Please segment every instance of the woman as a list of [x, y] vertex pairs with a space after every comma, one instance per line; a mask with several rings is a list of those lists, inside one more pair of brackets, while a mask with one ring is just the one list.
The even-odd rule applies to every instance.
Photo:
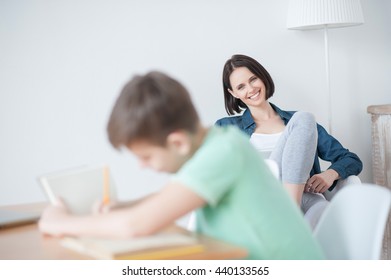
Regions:
[[[338, 179], [344, 179], [351, 175], [358, 175], [362, 169], [362, 163], [358, 156], [345, 148], [321, 126], [315, 123], [311, 114], [303, 112], [284, 111], [267, 100], [274, 95], [274, 84], [270, 75], [262, 65], [252, 58], [244, 55], [234, 55], [224, 64], [223, 75], [223, 86], [226, 112], [230, 115], [244, 111], [242, 115], [222, 118], [215, 123], [220, 126], [234, 125], [250, 136], [250, 140], [255, 146], [260, 151], [266, 156], [276, 161], [279, 165], [281, 177], [285, 187], [297, 203], [302, 206], [304, 214], [314, 202], [325, 199], [322, 195], [328, 189], [332, 190]], [[319, 158], [332, 163], [327, 170], [322, 172], [320, 167]]]

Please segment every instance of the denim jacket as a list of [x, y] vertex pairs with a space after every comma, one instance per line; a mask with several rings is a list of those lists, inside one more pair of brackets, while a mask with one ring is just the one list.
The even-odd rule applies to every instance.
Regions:
[[[358, 175], [362, 170], [363, 165], [358, 156], [342, 146], [341, 143], [328, 133], [321, 125], [317, 124], [318, 136], [317, 150], [316, 151], [314, 162], [310, 175], [322, 173], [320, 165], [319, 158], [323, 160], [331, 162], [329, 169], [332, 169], [336, 171], [342, 179], [344, 179], [351, 175]], [[255, 130], [256, 126], [249, 109], [246, 109], [242, 115], [222, 118], [216, 121], [215, 125], [221, 126], [234, 125], [237, 127], [249, 136], [251, 136]], [[282, 119], [286, 126], [295, 111], [284, 111], [273, 104], [269, 103], [272, 107]], [[336, 180], [329, 190], [333, 189], [337, 181]]]

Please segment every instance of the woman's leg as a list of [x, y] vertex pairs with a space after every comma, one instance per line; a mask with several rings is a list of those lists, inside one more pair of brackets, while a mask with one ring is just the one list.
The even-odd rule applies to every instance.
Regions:
[[323, 212], [329, 203], [322, 194], [318, 193], [311, 193], [305, 192], [303, 195], [301, 208], [304, 214], [304, 218], [310, 225], [313, 230], [316, 226]]
[[309, 177], [310, 171], [313, 165], [317, 144], [317, 131], [315, 119], [312, 114], [305, 112], [296, 112], [292, 117], [288, 123], [275, 148], [270, 156], [270, 158], [278, 163], [281, 179], [286, 189], [297, 203], [301, 206], [302, 197], [304, 189], [305, 183]]
[[309, 177], [310, 171], [313, 165], [317, 144], [317, 131], [315, 119], [312, 114], [304, 112], [296, 112], [288, 123], [276, 147], [269, 158], [277, 162], [279, 166], [282, 181], [285, 187], [294, 198], [300, 207], [304, 214], [304, 218], [308, 221], [312, 228], [314, 228], [320, 216], [328, 203], [323, 195], [304, 192], [304, 187], [306, 182]]

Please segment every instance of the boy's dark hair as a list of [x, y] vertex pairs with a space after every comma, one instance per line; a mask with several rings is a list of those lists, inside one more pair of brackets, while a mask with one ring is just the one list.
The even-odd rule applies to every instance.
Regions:
[[116, 149], [122, 146], [127, 146], [137, 140], [144, 140], [163, 147], [166, 143], [166, 139], [169, 134], [177, 130], [183, 130], [191, 132], [195, 132], [199, 123], [199, 118], [188, 92], [179, 82], [160, 72], [154, 71], [142, 76], [135, 76], [125, 85], [114, 106], [110, 116], [107, 128], [109, 140]]
[[274, 84], [272, 79], [270, 75], [267, 71], [259, 62], [252, 58], [248, 56], [242, 55], [237, 54], [228, 59], [225, 64], [223, 70], [223, 88], [224, 92], [225, 108], [229, 116], [230, 115], [234, 115], [235, 113], [239, 113], [248, 106], [240, 100], [232, 96], [228, 89], [232, 90], [229, 77], [235, 69], [241, 67], [245, 67], [249, 69], [252, 73], [262, 80], [265, 86], [266, 90], [266, 100], [273, 96], [274, 92]]

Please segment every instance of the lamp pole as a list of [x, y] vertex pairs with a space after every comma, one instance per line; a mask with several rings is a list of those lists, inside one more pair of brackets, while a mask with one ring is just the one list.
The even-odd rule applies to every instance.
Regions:
[[328, 131], [331, 135], [333, 131], [332, 102], [332, 94], [330, 88], [329, 52], [328, 47], [328, 28], [346, 27], [359, 25], [364, 23], [364, 19], [360, 2], [360, 0], [294, 0], [290, 0], [289, 5], [287, 23], [287, 28], [297, 30], [324, 29], [324, 40], [326, 75], [326, 86], [328, 102], [327, 101], [328, 123]]
[[324, 26], [324, 42], [325, 56], [326, 76], [326, 86], [328, 101], [328, 129], [330, 134], [332, 134], [332, 99], [330, 87], [330, 75], [329, 56], [329, 52], [328, 33], [328, 28], [327, 24], [325, 25]]

